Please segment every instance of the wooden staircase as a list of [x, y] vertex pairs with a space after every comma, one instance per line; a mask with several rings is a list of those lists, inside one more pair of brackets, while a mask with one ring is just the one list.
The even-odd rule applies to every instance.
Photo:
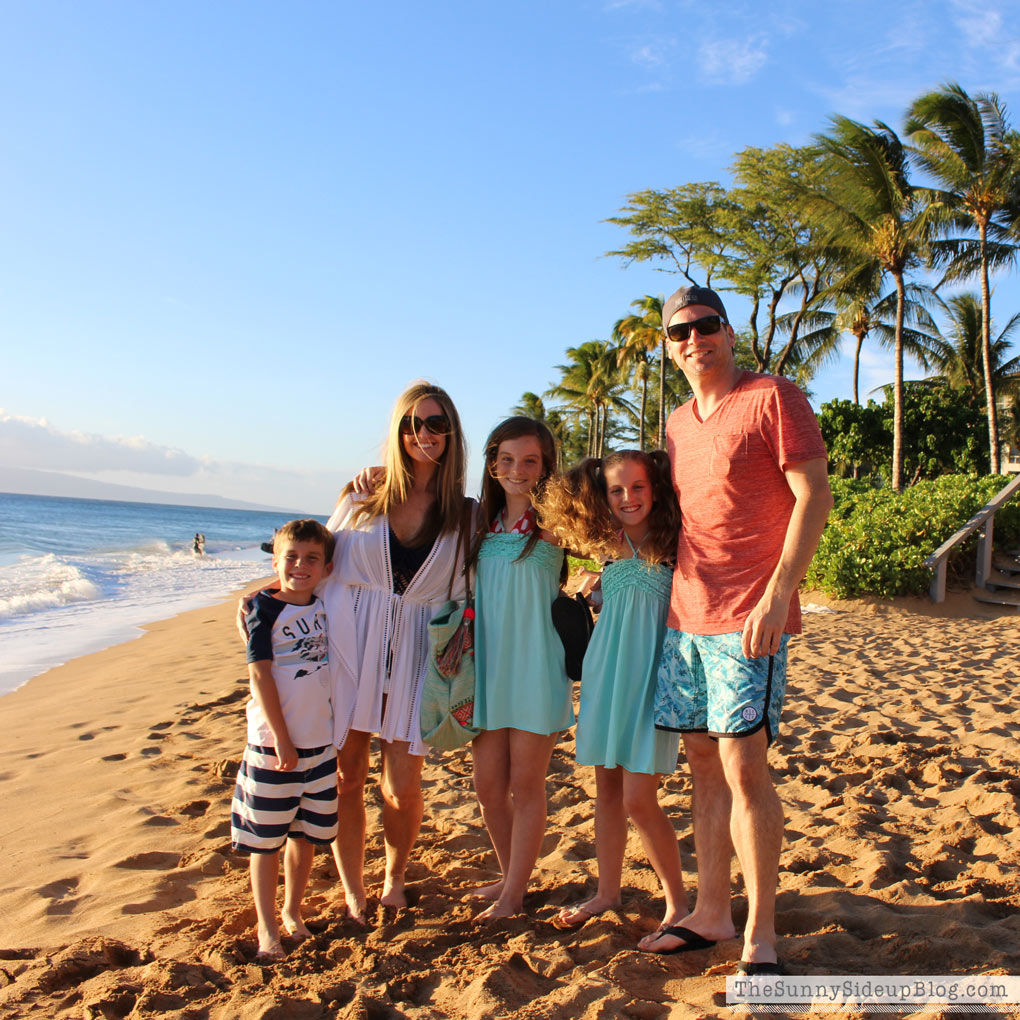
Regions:
[[993, 553], [991, 567], [985, 579], [984, 587], [975, 589], [973, 596], [979, 602], [1020, 607], [1020, 549], [1004, 553]]
[[953, 548], [976, 532], [979, 536], [976, 559], [974, 598], [981, 602], [1016, 606], [1020, 611], [1020, 550], [997, 554], [993, 551], [994, 517], [997, 510], [1015, 494], [1020, 494], [1020, 476], [1016, 476], [962, 527], [924, 561], [924, 565], [933, 571], [930, 593], [931, 600], [939, 604], [945, 599], [947, 559]]

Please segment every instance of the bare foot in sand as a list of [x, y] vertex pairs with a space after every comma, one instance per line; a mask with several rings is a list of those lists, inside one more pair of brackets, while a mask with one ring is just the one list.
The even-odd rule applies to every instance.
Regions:
[[274, 932], [260, 926], [258, 930], [258, 951], [256, 957], [256, 962], [263, 963], [275, 962], [284, 958], [284, 952], [278, 931]]
[[501, 900], [497, 900], [473, 918], [475, 923], [491, 921], [502, 918], [514, 916], [523, 912], [523, 903], [505, 903]]
[[465, 895], [469, 898], [473, 898], [494, 901], [498, 900], [503, 891], [504, 883], [501, 879], [500, 881], [480, 887], [471, 891]]
[[405, 889], [405, 882], [402, 876], [398, 879], [387, 877], [384, 883], [383, 892], [379, 902], [381, 906], [402, 909], [408, 906]]
[[364, 895], [359, 898], [355, 894], [345, 893], [345, 901], [348, 917], [360, 925], [367, 926], [367, 901]]
[[591, 899], [575, 906], [564, 907], [553, 922], [554, 927], [565, 929], [580, 927], [589, 920], [600, 915], [607, 910], [616, 908], [621, 905], [619, 900], [614, 901], [596, 896]]
[[291, 938], [297, 941], [302, 941], [311, 936], [311, 932], [307, 927], [303, 919], [300, 915], [292, 916], [282, 913], [282, 919], [283, 927]]

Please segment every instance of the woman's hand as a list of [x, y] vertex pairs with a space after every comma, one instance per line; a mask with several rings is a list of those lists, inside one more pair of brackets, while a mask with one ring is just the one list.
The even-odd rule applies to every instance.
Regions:
[[235, 624], [238, 632], [243, 643], [247, 644], [249, 636], [246, 619], [251, 610], [252, 604], [255, 596], [263, 591], [274, 591], [278, 589], [273, 585], [268, 585], [263, 588], [243, 595], [238, 601], [237, 612], [235, 619]]
[[385, 477], [385, 468], [381, 466], [370, 466], [362, 469], [354, 478], [351, 483], [354, 495], [369, 495], [382, 483]]

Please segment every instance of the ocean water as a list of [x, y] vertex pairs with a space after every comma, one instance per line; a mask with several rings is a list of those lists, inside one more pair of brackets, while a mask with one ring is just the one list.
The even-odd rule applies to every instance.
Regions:
[[[139, 626], [221, 600], [232, 591], [271, 571], [271, 558], [259, 548], [289, 516], [281, 513], [20, 495], [0, 493], [0, 694], [11, 691], [33, 676], [70, 659], [142, 635]], [[196, 531], [206, 537], [205, 555], [197, 555], [192, 548]]]

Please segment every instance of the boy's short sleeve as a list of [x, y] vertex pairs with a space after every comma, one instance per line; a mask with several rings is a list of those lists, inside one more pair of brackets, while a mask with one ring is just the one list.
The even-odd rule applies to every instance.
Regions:
[[286, 604], [273, 598], [264, 592], [260, 592], [253, 601], [252, 606], [246, 618], [248, 633], [248, 639], [245, 662], [250, 663], [273, 659], [272, 634], [275, 621]]

